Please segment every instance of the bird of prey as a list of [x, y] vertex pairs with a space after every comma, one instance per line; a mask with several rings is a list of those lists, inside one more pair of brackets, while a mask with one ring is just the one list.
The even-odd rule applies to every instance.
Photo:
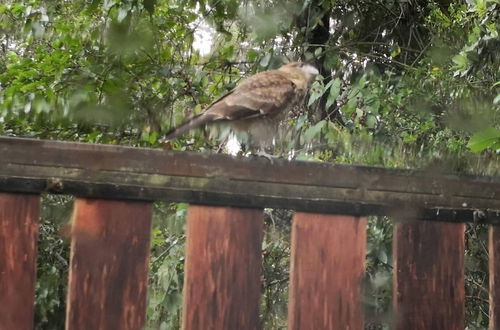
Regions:
[[243, 81], [231, 91], [215, 101], [206, 108], [204, 112], [186, 121], [169, 132], [162, 140], [167, 141], [175, 138], [192, 129], [198, 128], [203, 125], [224, 122], [228, 122], [234, 130], [248, 131], [254, 126], [267, 122], [278, 122], [297, 104], [303, 100], [307, 93], [308, 88], [313, 79], [319, 72], [314, 66], [303, 62], [291, 62], [275, 70], [266, 71], [251, 76]]

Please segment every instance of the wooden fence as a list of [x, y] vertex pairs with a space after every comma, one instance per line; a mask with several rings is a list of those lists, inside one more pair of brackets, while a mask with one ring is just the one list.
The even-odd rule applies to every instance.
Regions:
[[464, 329], [464, 222], [473, 221], [489, 224], [490, 310], [490, 329], [497, 329], [500, 319], [500, 286], [494, 285], [500, 275], [500, 230], [493, 225], [500, 224], [500, 178], [461, 176], [430, 171], [417, 171], [278, 160], [271, 164], [266, 159], [238, 159], [223, 155], [165, 151], [148, 149], [0, 137], [0, 307], [0, 329], [31, 329], [33, 325], [33, 306], [36, 271], [36, 244], [41, 193], [62, 193], [76, 196], [73, 219], [66, 325], [66, 329], [141, 329], [145, 322], [152, 201], [188, 202], [186, 265], [183, 310], [183, 328], [188, 329], [260, 329], [259, 313], [261, 246], [264, 207], [292, 209], [296, 211], [293, 219], [289, 308], [289, 329], [363, 329], [360, 281], [364, 273], [367, 215], [390, 215], [395, 221], [393, 245], [394, 270], [393, 301], [395, 329]]

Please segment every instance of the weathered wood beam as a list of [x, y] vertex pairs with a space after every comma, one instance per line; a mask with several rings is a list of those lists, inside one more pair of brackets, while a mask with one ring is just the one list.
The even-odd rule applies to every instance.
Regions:
[[359, 330], [364, 329], [364, 323], [362, 300], [362, 282], [365, 269], [366, 237], [366, 231], [367, 225], [366, 218], [358, 218], [345, 216], [296, 212], [292, 224], [290, 283], [288, 317], [290, 330], [309, 329], [346, 329]]
[[456, 329], [464, 329], [465, 297], [464, 286], [465, 224], [397, 221], [394, 228], [393, 249], [393, 312], [395, 323], [393, 329], [397, 330]]
[[76, 199], [72, 220], [71, 237], [71, 251], [66, 316], [66, 330], [107, 329], [134, 330], [144, 329], [146, 306], [152, 211], [152, 203], [94, 199]]
[[0, 329], [30, 330], [34, 328], [34, 309], [37, 255], [38, 222], [40, 211], [40, 195], [33, 195], [0, 193], [0, 306]]
[[415, 219], [451, 221], [474, 221], [500, 224], [500, 178], [439, 173], [431, 171], [392, 169], [376, 167], [338, 165], [329, 163], [277, 160], [272, 163], [262, 158], [237, 158], [226, 155], [168, 151], [118, 146], [0, 137], [0, 191], [8, 191], [30, 193], [59, 193], [85, 197], [143, 200], [157, 200], [226, 206], [283, 208], [320, 213], [333, 213], [359, 216], [372, 215], [393, 215]]
[[187, 330], [212, 329], [229, 330], [254, 330], [261, 329], [259, 319], [259, 307], [261, 280], [263, 221], [264, 217], [263, 210], [225, 207], [190, 205], [187, 212], [186, 251], [182, 329]]

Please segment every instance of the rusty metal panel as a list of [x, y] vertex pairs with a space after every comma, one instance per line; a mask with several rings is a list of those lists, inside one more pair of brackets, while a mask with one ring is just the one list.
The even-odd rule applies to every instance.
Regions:
[[150, 203], [127, 201], [88, 199], [76, 199], [72, 227], [71, 257], [66, 322], [66, 329], [124, 329], [142, 329], [145, 321], [152, 208]]
[[366, 219], [347, 216], [301, 213], [296, 213], [293, 218], [292, 233], [292, 246], [289, 307], [288, 321], [290, 330], [321, 329], [363, 329], [363, 315], [361, 303], [361, 280], [364, 273], [366, 242]]
[[40, 204], [40, 197], [35, 195], [0, 193], [0, 323], [0, 330], [24, 330], [33, 329], [36, 270], [37, 241]]
[[464, 329], [464, 256], [465, 252], [464, 239], [465, 224], [418, 222], [400, 222], [395, 224], [393, 243], [394, 273], [393, 301], [396, 325], [395, 329], [405, 330], [410, 329], [420, 330], [435, 329]]
[[184, 288], [183, 329], [192, 330], [206, 329], [221, 330], [232, 330], [259, 329], [259, 310], [261, 259], [261, 245], [263, 230], [263, 210], [190, 205], [188, 210], [186, 268]]

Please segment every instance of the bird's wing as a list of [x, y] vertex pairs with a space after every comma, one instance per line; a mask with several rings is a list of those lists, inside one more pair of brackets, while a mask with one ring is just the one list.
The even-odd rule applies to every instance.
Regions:
[[210, 105], [205, 113], [212, 115], [217, 120], [235, 120], [266, 116], [272, 116], [284, 110], [296, 100], [297, 94], [295, 83], [284, 74], [277, 71], [268, 71], [252, 76], [239, 85], [232, 91]]
[[305, 95], [305, 88], [301, 87], [302, 85], [307, 86], [307, 81], [301, 81], [306, 78], [301, 76], [302, 80], [290, 73], [279, 70], [262, 72], [248, 78], [240, 84], [233, 90], [209, 105], [203, 113], [190, 119], [167, 133], [165, 140], [173, 139], [187, 131], [212, 122], [242, 120], [261, 117], [273, 117], [286, 110], [298, 100]]

